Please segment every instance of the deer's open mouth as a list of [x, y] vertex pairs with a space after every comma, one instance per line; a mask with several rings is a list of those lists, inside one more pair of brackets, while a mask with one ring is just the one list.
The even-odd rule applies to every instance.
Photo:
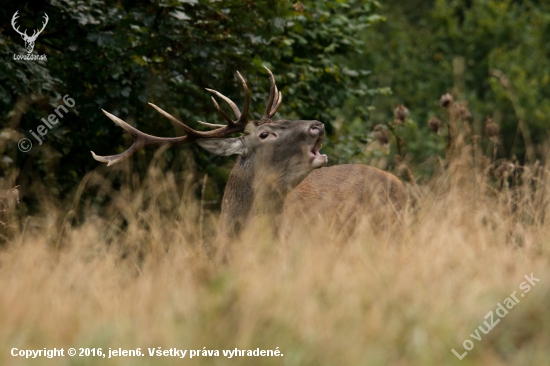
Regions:
[[323, 138], [321, 136], [320, 139], [319, 137], [310, 151], [309, 150], [310, 163], [316, 168], [327, 164], [328, 160], [326, 154], [322, 154], [321, 155], [320, 150], [322, 146], [322, 142]]
[[316, 157], [321, 156], [320, 151], [322, 144], [320, 143], [316, 143], [313, 147], [310, 152], [310, 156], [312, 157]]

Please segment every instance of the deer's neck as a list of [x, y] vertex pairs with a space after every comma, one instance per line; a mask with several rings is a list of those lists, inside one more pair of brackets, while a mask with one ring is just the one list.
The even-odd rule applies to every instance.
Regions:
[[232, 170], [228, 179], [223, 198], [219, 226], [219, 234], [225, 237], [236, 237], [242, 231], [252, 218], [260, 216], [268, 221], [274, 230], [277, 225], [277, 221], [284, 207], [284, 197], [287, 196], [275, 188], [275, 182], [269, 181], [268, 177], [256, 173], [251, 162], [239, 156]]

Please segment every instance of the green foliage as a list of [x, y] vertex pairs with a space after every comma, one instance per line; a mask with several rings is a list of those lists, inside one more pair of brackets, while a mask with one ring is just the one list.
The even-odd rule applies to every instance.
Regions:
[[[278, 118], [320, 119], [330, 127], [341, 106], [351, 97], [376, 94], [365, 85], [366, 70], [344, 66], [342, 62], [363, 48], [357, 35], [381, 19], [375, 12], [378, 6], [375, 0], [339, 1], [317, 1], [294, 4], [288, 1], [215, 1], [205, 0], [125, 1], [113, 2], [103, 1], [54, 0], [40, 5], [27, 6], [11, 3], [0, 10], [1, 19], [5, 20], [0, 38], [2, 44], [0, 66], [0, 114], [10, 117], [19, 96], [44, 95], [49, 96], [49, 105], [28, 104], [21, 119], [11, 124], [20, 131], [35, 130], [41, 118], [45, 118], [67, 93], [77, 104], [47, 136], [45, 146], [35, 146], [28, 155], [16, 151], [16, 141], [11, 141], [7, 151], [11, 151], [18, 167], [25, 166], [18, 179], [23, 188], [52, 175], [51, 189], [64, 195], [76, 185], [84, 175], [99, 164], [90, 156], [90, 149], [101, 155], [117, 154], [130, 144], [119, 128], [100, 112], [103, 108], [152, 135], [169, 136], [183, 134], [146, 104], [153, 102], [197, 129], [196, 120], [219, 121], [205, 87], [213, 88], [229, 96], [239, 104], [243, 98], [235, 71], [241, 71], [252, 91], [253, 116], [257, 118], [265, 105], [268, 89], [267, 75], [262, 66], [271, 67], [284, 98]], [[19, 21], [23, 29], [39, 26], [45, 11], [51, 20], [36, 42], [35, 53], [48, 55], [45, 62], [14, 61], [10, 55], [24, 53], [21, 39], [7, 22], [17, 9], [21, 15]], [[208, 173], [222, 187], [228, 170], [218, 168], [234, 158], [213, 157], [194, 146], [172, 148], [166, 152], [169, 164], [190, 148], [199, 171]], [[135, 157], [137, 171], [143, 175], [154, 149], [149, 149]]]
[[[51, 192], [67, 198], [85, 174], [99, 165], [90, 155], [89, 150], [105, 155], [122, 152], [132, 140], [100, 112], [104, 108], [148, 133], [161, 136], [175, 136], [183, 133], [146, 104], [151, 101], [199, 130], [195, 120], [221, 122], [204, 87], [214, 88], [241, 104], [244, 98], [235, 71], [241, 71], [252, 90], [252, 118], [258, 118], [266, 102], [268, 82], [263, 65], [272, 69], [284, 98], [277, 118], [318, 119], [326, 124], [329, 134], [324, 146], [332, 164], [359, 162], [393, 168], [395, 153], [420, 167], [419, 173], [430, 174], [435, 156], [444, 153], [446, 138], [432, 134], [425, 124], [431, 116], [447, 119], [438, 97], [450, 91], [458, 101], [467, 101], [473, 115], [472, 132], [483, 136], [483, 121], [487, 115], [500, 125], [502, 145], [497, 157], [525, 156], [525, 138], [518, 130], [519, 117], [528, 124], [534, 145], [541, 147], [548, 133], [547, 116], [550, 112], [550, 5], [539, 1], [520, 2], [509, 0], [452, 1], [388, 0], [381, 9], [376, 0], [291, 2], [287, 1], [119, 1], [54, 0], [40, 5], [9, 4], [0, 10], [4, 23], [0, 28], [0, 111], [8, 129], [18, 131], [18, 137], [0, 141], [0, 153], [14, 161], [2, 162], [3, 175], [16, 174], [24, 192], [35, 183], [46, 183]], [[194, 145], [168, 148], [166, 169], [181, 170], [181, 165], [208, 175], [215, 184], [212, 200], [220, 197], [233, 158], [214, 157]], [[17, 151], [17, 139], [28, 136], [68, 93], [77, 104], [47, 136], [45, 143], [26, 154]], [[22, 40], [8, 22], [17, 9], [22, 29], [39, 27], [45, 11], [51, 20], [36, 42], [35, 53], [49, 56], [46, 62], [14, 61], [12, 55], [24, 53]], [[395, 103], [407, 105], [411, 113], [405, 123], [392, 127], [391, 148], [376, 146], [375, 126], [390, 124]], [[146, 149], [133, 158], [134, 168], [142, 177], [156, 149]], [[493, 75], [499, 69], [510, 81], [511, 89]], [[484, 138], [482, 144], [485, 150], [490, 143]], [[398, 150], [396, 137], [402, 137]], [[535, 151], [542, 157], [542, 147]]]
[[[483, 122], [488, 115], [500, 124], [503, 147], [499, 152], [499, 157], [509, 157], [515, 154], [522, 160], [525, 153], [524, 140], [518, 130], [518, 110], [513, 105], [511, 98], [517, 97], [519, 104], [519, 116], [523, 113], [535, 145], [540, 144], [547, 138], [550, 88], [550, 50], [549, 46], [550, 8], [547, 3], [533, 1], [519, 2], [510, 0], [450, 1], [412, 1], [392, 0], [384, 3], [383, 13], [387, 15], [388, 21], [379, 25], [375, 30], [364, 34], [369, 53], [353, 60], [353, 66], [372, 65], [373, 75], [372, 86], [389, 87], [393, 92], [393, 98], [376, 97], [372, 105], [377, 109], [371, 116], [370, 127], [388, 120], [395, 103], [403, 103], [410, 109], [412, 119], [418, 123], [418, 128], [403, 131], [410, 158], [419, 163], [438, 153], [443, 153], [444, 136], [435, 136], [428, 129], [426, 123], [430, 117], [437, 116], [443, 120], [447, 117], [439, 104], [439, 97], [446, 92], [452, 93], [457, 101], [467, 101], [474, 118], [472, 126], [475, 134], [483, 135]], [[509, 78], [512, 86], [511, 91], [505, 89], [502, 82], [490, 75], [492, 69], [499, 69]]]

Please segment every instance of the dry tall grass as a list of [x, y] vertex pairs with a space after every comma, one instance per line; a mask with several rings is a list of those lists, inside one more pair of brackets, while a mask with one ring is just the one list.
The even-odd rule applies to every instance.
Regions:
[[[154, 166], [143, 183], [129, 174], [118, 190], [104, 174], [92, 173], [83, 181], [75, 200], [90, 189], [97, 193], [81, 207], [74, 203], [71, 212], [62, 212], [44, 197], [42, 220], [23, 219], [0, 250], [0, 365], [177, 365], [183, 364], [226, 365], [550, 365], [550, 229], [547, 223], [550, 188], [545, 168], [540, 165], [522, 168], [501, 187], [480, 171], [476, 173], [468, 157], [447, 165], [430, 182], [410, 188], [413, 205], [406, 210], [402, 235], [391, 238], [362, 229], [344, 242], [322, 228], [304, 228], [278, 242], [259, 232], [249, 232], [223, 256], [216, 255], [214, 235], [215, 216], [192, 197], [203, 179], [167, 174]], [[88, 357], [26, 359], [9, 354], [14, 349], [70, 348], [142, 349], [158, 347], [201, 350], [248, 349], [281, 349], [283, 357], [196, 357], [191, 360], [168, 357], [122, 357], [107, 359]], [[469, 337], [483, 323], [485, 315], [519, 288], [525, 274], [532, 274], [540, 280], [487, 336], [479, 331], [481, 342]], [[462, 353], [465, 339], [473, 340], [474, 348], [460, 361], [450, 350]], [[109, 203], [98, 205], [107, 196]], [[109, 174], [124, 174], [124, 169]]]

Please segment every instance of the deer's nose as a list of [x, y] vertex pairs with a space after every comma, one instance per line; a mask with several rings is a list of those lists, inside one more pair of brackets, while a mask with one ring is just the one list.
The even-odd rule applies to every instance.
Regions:
[[309, 134], [314, 137], [319, 137], [324, 135], [324, 125], [322, 124], [316, 124], [309, 127]]

